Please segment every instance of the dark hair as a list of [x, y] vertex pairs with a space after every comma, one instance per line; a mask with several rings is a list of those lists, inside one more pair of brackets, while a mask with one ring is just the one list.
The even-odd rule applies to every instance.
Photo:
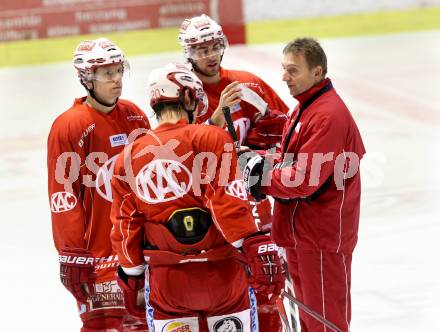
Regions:
[[308, 65], [309, 69], [311, 69], [317, 66], [321, 66], [323, 71], [323, 76], [325, 76], [327, 72], [327, 60], [326, 55], [323, 49], [317, 40], [310, 38], [297, 38], [286, 45], [283, 50], [283, 54], [292, 53], [296, 54], [300, 53], [304, 54], [306, 61]]
[[172, 102], [161, 102], [152, 107], [156, 116], [157, 119], [159, 120], [162, 116], [163, 113], [171, 111], [179, 111], [180, 107], [180, 101], [176, 101]]

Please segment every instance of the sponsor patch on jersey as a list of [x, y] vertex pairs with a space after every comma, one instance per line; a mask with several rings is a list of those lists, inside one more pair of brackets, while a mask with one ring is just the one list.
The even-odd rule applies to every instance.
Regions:
[[245, 309], [244, 311], [238, 312], [227, 314], [228, 315], [212, 316], [207, 318], [208, 326], [209, 331], [222, 332], [251, 332], [250, 329], [251, 324], [250, 319], [250, 309]]
[[180, 322], [179, 321], [175, 322], [172, 322], [168, 324], [166, 324], [162, 330], [162, 331], [167, 332], [186, 332], [193, 331], [190, 325], [184, 322]]
[[232, 105], [230, 108], [230, 110], [231, 114], [232, 114], [240, 110], [241, 110], [241, 108], [240, 103], [239, 103]]
[[123, 294], [116, 280], [113, 280], [100, 283], [95, 283], [95, 294], [86, 302], [85, 308], [81, 308], [83, 313], [88, 312], [92, 312], [96, 310], [109, 310], [114, 309], [119, 310], [124, 309]]
[[75, 207], [77, 203], [77, 199], [75, 195], [69, 192], [57, 192], [51, 195], [51, 211], [55, 213], [59, 213], [66, 212], [71, 210]]
[[239, 318], [231, 316], [232, 317], [227, 317], [222, 319], [218, 321], [214, 324], [214, 331], [217, 332], [239, 332], [243, 331], [243, 324]]
[[226, 185], [225, 190], [226, 193], [231, 196], [238, 198], [242, 200], [246, 200], [248, 199], [243, 180], [234, 180]]
[[198, 317], [185, 317], [181, 318], [169, 320], [154, 320], [154, 330], [162, 332], [198, 332]]
[[112, 147], [122, 146], [128, 144], [127, 134], [123, 133], [125, 134], [120, 134], [114, 135], [109, 137], [110, 141]]

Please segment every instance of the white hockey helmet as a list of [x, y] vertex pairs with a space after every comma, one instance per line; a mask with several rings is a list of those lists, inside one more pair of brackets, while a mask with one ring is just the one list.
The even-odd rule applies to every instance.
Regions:
[[203, 85], [201, 81], [187, 66], [181, 64], [171, 63], [167, 65], [167, 66], [153, 70], [150, 74], [148, 80], [148, 84], [150, 100], [150, 106], [154, 109], [159, 103], [178, 103], [183, 101], [184, 91], [188, 89], [190, 92], [196, 103], [193, 113], [193, 117], [200, 117], [207, 113], [208, 105], [208, 99], [203, 89]]
[[[178, 39], [180, 44], [183, 46], [186, 58], [196, 60], [207, 56], [222, 53], [228, 48], [228, 42], [226, 37], [223, 32], [222, 27], [208, 16], [205, 14], [194, 17], [190, 19], [185, 19], [182, 23], [180, 27]], [[216, 40], [220, 42], [216, 49], [212, 51], [217, 52], [205, 55], [196, 53], [197, 45]]]
[[129, 65], [122, 50], [117, 45], [105, 38], [98, 38], [100, 39], [82, 41], [77, 47], [74, 54], [73, 63], [78, 72], [78, 75], [82, 83], [86, 83], [100, 78], [95, 77], [95, 71], [97, 67], [121, 63], [123, 64], [121, 75], [127, 74], [129, 71]]

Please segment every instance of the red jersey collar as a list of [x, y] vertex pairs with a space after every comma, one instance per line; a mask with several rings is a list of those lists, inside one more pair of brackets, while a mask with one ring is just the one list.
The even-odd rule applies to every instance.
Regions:
[[87, 97], [88, 96], [82, 96], [84, 97], [76, 98], [75, 97], [74, 104], [75, 105], [84, 104]]
[[179, 122], [174, 123], [166, 122], [162, 124], [161, 124], [154, 130], [157, 131], [165, 131], [173, 128], [177, 126], [189, 125], [187, 124], [189, 124], [187, 119], [183, 118], [178, 121]]
[[103, 116], [110, 116], [115, 113], [117, 113], [115, 111], [119, 104], [117, 102], [115, 105], [112, 110], [106, 113], [104, 112], [98, 111], [100, 110], [95, 109], [87, 103], [86, 102], [87, 96], [83, 96], [85, 97], [75, 98], [74, 105], [81, 105], [87, 109], [97, 113]]
[[313, 86], [309, 89], [302, 93], [294, 97], [299, 102], [299, 106], [301, 106], [303, 104], [318, 91], [324, 87], [327, 83], [328, 83], [332, 81], [328, 78], [325, 78], [325, 79]]

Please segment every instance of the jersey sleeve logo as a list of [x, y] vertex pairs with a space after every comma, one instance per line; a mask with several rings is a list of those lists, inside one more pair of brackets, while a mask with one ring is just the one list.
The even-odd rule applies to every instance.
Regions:
[[85, 140], [90, 133], [94, 130], [96, 126], [95, 123], [93, 123], [85, 129], [81, 135], [81, 136], [78, 142], [78, 146], [81, 148], [83, 147]]
[[246, 190], [245, 189], [243, 180], [234, 180], [226, 185], [225, 190], [226, 194], [238, 198], [242, 200], [246, 200], [248, 199]]
[[192, 184], [192, 179], [191, 172], [181, 163], [174, 160], [159, 159], [155, 159], [143, 167], [136, 176], [136, 190], [138, 197], [147, 202], [153, 204], [174, 200], [184, 196], [190, 189]]
[[59, 213], [66, 212], [71, 210], [75, 207], [77, 203], [77, 199], [75, 195], [69, 192], [57, 192], [51, 195], [51, 211], [55, 213]]

